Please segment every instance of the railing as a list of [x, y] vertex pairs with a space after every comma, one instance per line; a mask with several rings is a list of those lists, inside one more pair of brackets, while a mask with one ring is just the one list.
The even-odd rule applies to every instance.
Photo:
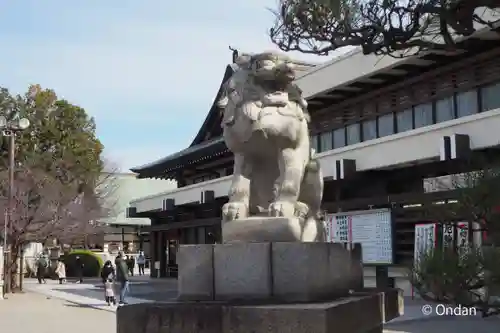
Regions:
[[171, 190], [161, 193], [141, 198], [130, 202], [131, 207], [135, 207], [138, 212], [142, 212], [162, 208], [164, 200], [169, 199], [175, 199], [175, 204], [178, 205], [199, 201], [203, 191], [209, 190], [214, 191], [215, 198], [227, 195], [231, 180], [231, 175], [203, 182]]

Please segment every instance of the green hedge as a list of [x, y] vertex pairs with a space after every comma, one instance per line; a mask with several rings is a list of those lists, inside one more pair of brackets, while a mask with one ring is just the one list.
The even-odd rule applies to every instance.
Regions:
[[88, 250], [73, 250], [64, 256], [64, 262], [66, 266], [66, 271], [67, 277], [77, 277], [77, 263], [76, 258], [79, 257], [84, 266], [83, 271], [83, 277], [99, 277], [101, 269], [104, 264], [102, 258], [97, 255], [92, 251]]

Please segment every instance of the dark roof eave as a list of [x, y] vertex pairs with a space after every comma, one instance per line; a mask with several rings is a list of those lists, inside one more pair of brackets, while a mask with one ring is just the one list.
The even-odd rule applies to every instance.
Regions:
[[143, 178], [141, 174], [153, 174], [157, 175], [161, 173], [164, 174], [183, 165], [190, 164], [207, 156], [224, 153], [227, 149], [223, 136], [215, 139], [190, 147], [161, 159], [151, 163], [130, 169], [132, 171], [139, 174], [139, 178]]
[[205, 137], [207, 130], [211, 125], [215, 121], [217, 121], [218, 107], [217, 103], [220, 99], [223, 92], [224, 86], [226, 82], [231, 76], [234, 73], [236, 65], [230, 64], [226, 66], [223, 78], [216, 95], [214, 99], [211, 107], [203, 123], [195, 137], [192, 142], [190, 146], [191, 147], [201, 144]]

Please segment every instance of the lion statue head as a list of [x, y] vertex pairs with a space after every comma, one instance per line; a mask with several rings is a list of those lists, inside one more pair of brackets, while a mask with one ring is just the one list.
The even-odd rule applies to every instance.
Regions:
[[246, 102], [251, 102], [260, 107], [269, 106], [284, 106], [289, 102], [294, 102], [300, 105], [307, 119], [310, 120], [307, 112], [307, 103], [302, 96], [302, 92], [298, 86], [293, 83], [296, 77], [295, 66], [291, 60], [285, 55], [274, 52], [264, 52], [253, 55], [241, 55], [235, 61], [236, 68], [235, 72], [225, 84], [222, 96], [218, 102], [219, 107], [224, 110], [227, 108], [236, 108]]

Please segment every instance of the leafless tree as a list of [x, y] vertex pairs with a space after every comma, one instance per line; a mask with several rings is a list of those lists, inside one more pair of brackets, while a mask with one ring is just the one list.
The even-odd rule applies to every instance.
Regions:
[[[45, 244], [50, 239], [54, 239], [60, 242], [82, 239], [87, 235], [100, 233], [102, 229], [96, 221], [107, 214], [107, 210], [102, 204], [104, 192], [90, 188], [76, 182], [62, 182], [55, 177], [44, 171], [22, 167], [17, 167], [15, 175], [15, 184], [10, 206], [8, 198], [8, 177], [7, 172], [0, 173], [0, 207], [6, 214], [10, 212], [10, 222], [7, 226], [7, 242], [11, 248], [11, 259], [6, 268], [13, 275], [17, 269], [16, 263], [21, 249], [24, 245], [30, 242], [40, 242]], [[0, 226], [3, 230], [6, 219], [2, 219]], [[10, 278], [11, 284], [15, 284], [15, 279]]]
[[500, 0], [278, 0], [278, 8], [273, 10], [276, 20], [270, 31], [271, 40], [282, 50], [322, 55], [327, 55], [334, 50], [347, 46], [361, 46], [364, 54], [386, 54], [396, 57], [411, 56], [427, 50], [457, 50], [457, 38], [470, 36], [479, 29], [487, 27], [493, 28], [495, 23], [499, 18], [495, 13], [500, 7]]

